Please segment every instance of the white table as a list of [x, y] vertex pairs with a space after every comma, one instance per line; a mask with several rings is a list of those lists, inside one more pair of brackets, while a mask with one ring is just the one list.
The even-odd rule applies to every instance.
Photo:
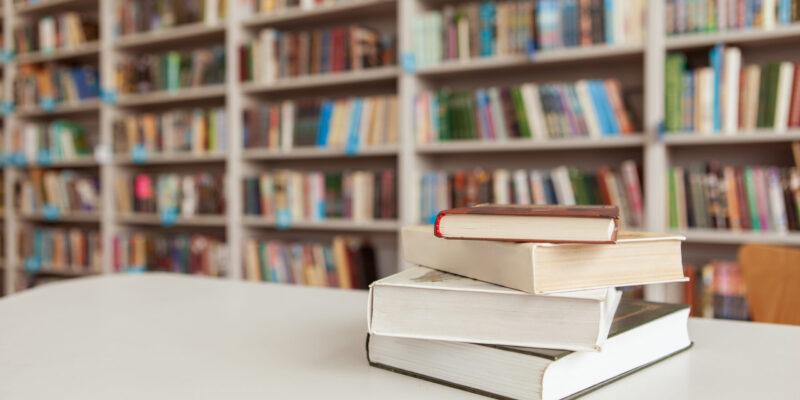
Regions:
[[[171, 400], [192, 399], [472, 399], [480, 396], [367, 366], [365, 358], [366, 292], [307, 288], [166, 275], [137, 276], [110, 276], [53, 284], [0, 300], [0, 400], [34, 399], [166, 399]], [[692, 349], [588, 395], [586, 399], [646, 398], [650, 399], [725, 398], [800, 399], [800, 327], [702, 320], [691, 320], [691, 336], [696, 345]]]

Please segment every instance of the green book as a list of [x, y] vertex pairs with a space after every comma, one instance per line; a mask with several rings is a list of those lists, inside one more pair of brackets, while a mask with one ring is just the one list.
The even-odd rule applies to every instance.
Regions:
[[754, 172], [752, 167], [745, 167], [744, 173], [745, 179], [745, 185], [747, 197], [747, 205], [749, 209], [751, 228], [753, 230], [760, 230], [761, 228], [758, 205], [757, 192], [755, 181]]
[[576, 169], [569, 169], [569, 174], [570, 182], [572, 186], [577, 206], [578, 205], [588, 205], [589, 203], [586, 193], [586, 189], [580, 171]]
[[766, 67], [761, 68], [761, 73], [758, 98], [757, 127], [761, 128], [766, 127], [766, 118], [768, 107], [767, 103], [768, 81], [768, 76], [769, 66], [764, 66]]
[[438, 114], [439, 126], [439, 139], [442, 141], [447, 141], [452, 139], [451, 128], [449, 118], [449, 107], [450, 92], [446, 89], [439, 89], [437, 92]]
[[167, 90], [173, 91], [174, 90], [178, 90], [180, 87], [180, 54], [174, 51], [170, 51], [166, 56], [167, 62], [166, 70], [167, 84]]
[[780, 63], [770, 63], [767, 68], [768, 72], [766, 86], [767, 84], [766, 99], [766, 109], [764, 119], [765, 128], [770, 128], [774, 127], [775, 121], [775, 113], [777, 100], [778, 82], [780, 70]]
[[[367, 360], [371, 366], [493, 398], [518, 399], [540, 398], [545, 399], [576, 398], [605, 386], [690, 348], [692, 344], [687, 329], [689, 306], [651, 302], [623, 298], [616, 309], [607, 340], [607, 347], [600, 352], [578, 352], [552, 349], [426, 340], [375, 335], [367, 335]], [[589, 379], [558, 379], [556, 377], [592, 377]]]
[[271, 282], [273, 281], [273, 277], [271, 271], [269, 263], [269, 256], [267, 244], [263, 242], [259, 243], [260, 264], [262, 280], [264, 281]]
[[208, 144], [207, 149], [210, 151], [214, 151], [218, 148], [217, 141], [216, 116], [213, 111], [209, 111], [207, 117], [207, 126], [208, 124], [207, 133], [207, 138]]
[[465, 121], [466, 132], [467, 136], [466, 139], [478, 139], [477, 123], [476, 116], [474, 98], [469, 90], [462, 93], [462, 100], [464, 104], [465, 108], [465, 117], [464, 115]]
[[531, 138], [532, 135], [524, 105], [524, 101], [521, 94], [521, 90], [519, 86], [511, 88], [510, 92], [515, 114], [519, 127], [520, 137], [525, 138]]
[[666, 106], [665, 113], [665, 120], [666, 130], [672, 132], [676, 132], [681, 130], [683, 113], [682, 106], [682, 77], [686, 62], [686, 58], [684, 54], [680, 53], [667, 54], [665, 69], [665, 83], [666, 97], [665, 102]]

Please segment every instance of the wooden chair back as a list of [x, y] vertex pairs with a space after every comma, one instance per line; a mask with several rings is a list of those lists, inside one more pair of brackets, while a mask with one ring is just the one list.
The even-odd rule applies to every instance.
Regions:
[[770, 245], [752, 244], [746, 244], [741, 247], [738, 254], [739, 263], [741, 267], [753, 321], [785, 324], [800, 325], [800, 249]]

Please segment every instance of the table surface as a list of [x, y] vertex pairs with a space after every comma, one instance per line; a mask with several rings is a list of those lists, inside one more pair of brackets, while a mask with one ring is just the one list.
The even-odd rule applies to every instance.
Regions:
[[[106, 276], [51, 284], [0, 300], [0, 400], [34, 399], [265, 399], [296, 398], [319, 399], [477, 399], [481, 396], [367, 366], [365, 354], [367, 292], [287, 286], [158, 274]], [[800, 327], [694, 319], [690, 321], [690, 335], [695, 344], [692, 349], [587, 395], [586, 399], [646, 398], [651, 399], [765, 398], [774, 399], [800, 399], [800, 387], [796, 382], [800, 365]]]

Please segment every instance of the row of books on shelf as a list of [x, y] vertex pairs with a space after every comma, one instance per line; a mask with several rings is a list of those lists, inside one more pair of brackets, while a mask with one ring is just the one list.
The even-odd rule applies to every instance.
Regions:
[[226, 111], [224, 107], [200, 108], [171, 110], [164, 112], [151, 112], [127, 115], [116, 120], [113, 125], [114, 145], [114, 153], [119, 154], [127, 154], [139, 161], [145, 162], [149, 154], [173, 154], [178, 153], [199, 155], [211, 153], [223, 153], [227, 151], [228, 142], [226, 120]]
[[256, 177], [245, 178], [243, 186], [244, 194], [244, 214], [276, 219], [279, 227], [289, 228], [293, 221], [319, 221], [331, 218], [352, 220], [356, 222], [362, 222], [374, 220], [389, 220], [397, 218], [397, 184], [394, 170], [373, 171], [313, 172], [280, 170], [272, 172], [266, 172]]
[[89, 65], [71, 65], [54, 63], [45, 65], [26, 65], [20, 66], [14, 88], [15, 101], [18, 106], [27, 107], [39, 107], [46, 111], [64, 103], [73, 103], [99, 97], [99, 75], [96, 67]]
[[271, 240], [248, 239], [244, 246], [244, 278], [250, 281], [258, 281], [328, 287], [367, 289], [368, 285], [377, 279], [377, 267], [375, 251], [368, 239], [357, 237], [335, 236], [330, 243], [314, 242], [290, 242]]
[[225, 83], [225, 71], [226, 67], [224, 45], [213, 45], [206, 48], [181, 51], [171, 51], [162, 53], [139, 55], [117, 65], [116, 83], [120, 93], [125, 94], [131, 94], [146, 93], [158, 91], [175, 91], [181, 89], [223, 84]]
[[180, 216], [187, 217], [202, 215], [223, 215], [225, 211], [226, 196], [224, 192], [225, 183], [223, 174], [202, 172], [194, 174], [162, 173], [141, 173], [117, 177], [115, 185], [117, 210], [122, 213], [149, 213], [161, 215], [162, 222], [168, 223], [174, 223], [174, 219]]
[[52, 15], [48, 15], [26, 22], [14, 28], [14, 45], [18, 54], [38, 52], [45, 54], [53, 53], [57, 50], [68, 50], [90, 42], [97, 41], [99, 37], [99, 26], [96, 15], [88, 13], [81, 13], [74, 11], [70, 11]]
[[19, 242], [21, 259], [26, 272], [33, 273], [45, 272], [52, 273], [73, 273], [77, 274], [100, 273], [102, 269], [101, 244], [101, 239], [97, 230], [89, 230], [77, 228], [64, 229], [60, 228], [35, 228], [33, 229], [19, 232]]
[[147, 0], [128, 1], [118, 1], [116, 13], [116, 31], [119, 36], [123, 36], [132, 34], [157, 31], [189, 24], [204, 22], [211, 25], [216, 24], [225, 19], [227, 14], [226, 0], [183, 0], [179, 1]]
[[420, 181], [420, 215], [422, 223], [433, 223], [441, 210], [473, 204], [491, 203], [496, 204], [540, 205], [590, 205], [601, 204], [619, 206], [622, 223], [628, 227], [643, 227], [643, 200], [638, 168], [633, 161], [624, 161], [617, 171], [606, 168], [602, 168], [593, 173], [563, 166], [550, 170], [498, 169], [491, 171], [480, 169], [452, 171], [430, 171], [423, 174]]
[[366, 69], [396, 64], [396, 39], [394, 34], [382, 33], [370, 28], [354, 25], [323, 29], [317, 29], [310, 31], [301, 31], [285, 32], [270, 28], [262, 30], [256, 39], [240, 48], [240, 80], [262, 83], [272, 83], [279, 79]]
[[589, 137], [597, 139], [610, 136], [628, 135], [635, 131], [634, 121], [626, 108], [620, 83], [614, 79], [584, 80], [571, 84], [564, 83], [540, 84], [527, 83], [519, 86], [490, 88], [471, 91], [451, 91], [447, 89], [422, 92], [415, 98], [415, 133], [418, 143], [425, 143], [454, 140], [503, 140], [511, 138], [530, 138], [540, 140], [555, 138]]
[[610, 44], [614, 45], [643, 43], [644, 33], [644, 20], [647, 2], [642, 0], [504, 0], [500, 1], [475, 1], [444, 6], [439, 10], [424, 12], [413, 20], [413, 43], [415, 63], [420, 66], [432, 65], [451, 60], [467, 61], [472, 58], [532, 54], [537, 50], [549, 50], [558, 48]]
[[114, 272], [133, 272], [156, 271], [203, 275], [217, 277], [226, 276], [228, 261], [228, 249], [224, 240], [211, 236], [198, 234], [188, 235], [181, 234], [172, 235], [156, 232], [131, 232], [118, 234], [113, 241], [114, 252], [113, 259]]
[[717, 164], [712, 163], [706, 166], [699, 166], [686, 168], [678, 167], [670, 168], [668, 173], [669, 223], [671, 228], [700, 228], [783, 232], [800, 230], [800, 174], [796, 168], [783, 168], [763, 166], [721, 167]]
[[696, 32], [700, 33], [733, 30], [738, 30], [757, 27], [771, 29], [779, 25], [785, 25], [800, 20], [800, 13], [797, 0], [722, 0], [712, 1], [666, 0], [665, 7], [665, 14], [666, 30], [668, 35], [673, 35]]
[[252, 15], [255, 13], [270, 13], [287, 11], [292, 10], [303, 10], [308, 11], [323, 6], [338, 4], [358, 3], [360, 0], [240, 0], [238, 4], [241, 15]]
[[687, 68], [687, 57], [681, 53], [669, 54], [666, 61], [666, 96], [665, 123], [667, 132], [695, 132], [701, 134], [722, 134], [732, 135], [742, 131], [751, 131], [758, 128], [784, 132], [789, 128], [800, 128], [800, 73], [796, 72], [800, 65], [792, 62], [776, 62], [765, 65], [748, 65], [743, 68], [740, 48], [717, 45], [710, 52], [708, 66], [698, 66], [693, 69]]
[[683, 303], [691, 306], [691, 315], [698, 317], [740, 320], [750, 320], [750, 315], [746, 289], [740, 265], [735, 262], [716, 260], [701, 266], [690, 264], [684, 265], [684, 273], [690, 279], [686, 284], [680, 285], [679, 290], [683, 292]]
[[87, 132], [83, 124], [73, 121], [57, 120], [49, 123], [29, 122], [22, 121], [12, 132], [10, 154], [22, 156], [21, 162], [26, 164], [31, 163], [46, 166], [50, 163], [91, 156], [94, 146], [97, 142], [97, 137]]
[[99, 194], [100, 186], [97, 176], [73, 170], [51, 170], [31, 169], [20, 178], [16, 185], [17, 202], [21, 212], [30, 214], [42, 212], [56, 218], [60, 213], [82, 211], [97, 211], [99, 206]]
[[371, 146], [398, 143], [398, 104], [396, 95], [387, 95], [336, 99], [294, 101], [288, 100], [283, 102], [262, 104], [244, 109], [243, 118], [243, 144], [245, 148], [263, 148], [288, 151], [295, 147], [344, 148], [352, 151]]

